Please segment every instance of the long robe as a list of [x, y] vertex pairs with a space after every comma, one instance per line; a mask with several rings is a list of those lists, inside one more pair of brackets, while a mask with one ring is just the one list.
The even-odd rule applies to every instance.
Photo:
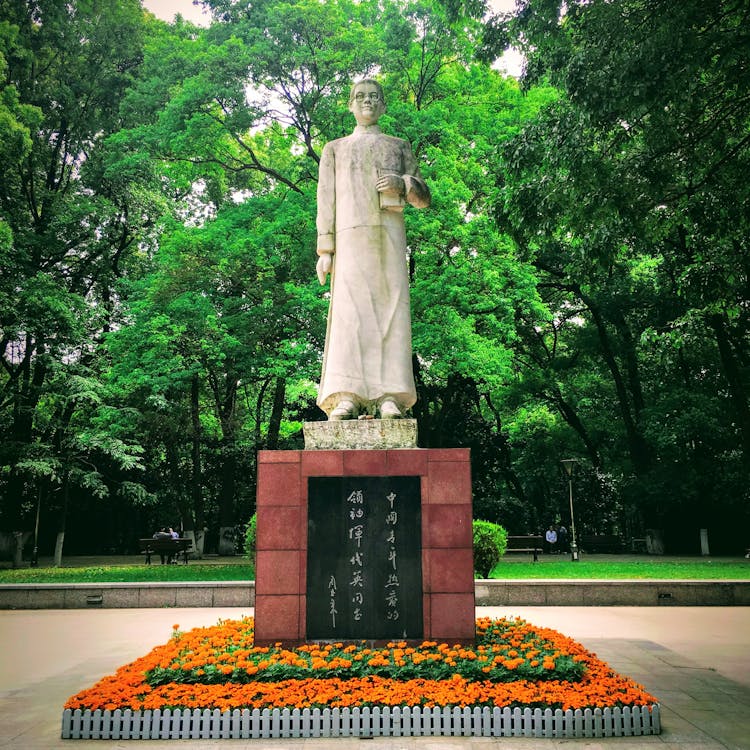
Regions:
[[[416, 403], [411, 357], [411, 325], [403, 207], [406, 201], [416, 207], [427, 207], [430, 202], [429, 190], [421, 177], [409, 143], [401, 139], [382, 134], [378, 126], [358, 126], [352, 135], [328, 143], [323, 150], [319, 168], [317, 229], [319, 253], [333, 252], [330, 301], [325, 349], [317, 404], [329, 415], [342, 397], [351, 398], [360, 410], [370, 409], [386, 396], [393, 398], [403, 411]], [[378, 192], [375, 187], [378, 177], [394, 173], [404, 179], [406, 189], [404, 198]]]

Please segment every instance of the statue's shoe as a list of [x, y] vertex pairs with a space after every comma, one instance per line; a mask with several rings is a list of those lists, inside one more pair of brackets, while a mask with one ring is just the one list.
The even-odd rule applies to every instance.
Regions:
[[386, 399], [380, 405], [379, 410], [381, 419], [397, 419], [402, 417], [402, 413], [397, 404], [392, 399]]
[[341, 400], [331, 412], [329, 416], [329, 420], [340, 421], [354, 418], [356, 414], [356, 406], [351, 400]]

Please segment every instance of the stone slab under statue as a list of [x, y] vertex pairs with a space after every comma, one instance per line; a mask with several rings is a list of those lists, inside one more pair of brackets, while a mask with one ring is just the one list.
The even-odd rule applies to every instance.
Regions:
[[417, 448], [417, 421], [413, 419], [358, 419], [356, 420], [306, 422], [303, 426], [305, 450], [355, 449], [365, 449], [378, 450], [400, 448]]

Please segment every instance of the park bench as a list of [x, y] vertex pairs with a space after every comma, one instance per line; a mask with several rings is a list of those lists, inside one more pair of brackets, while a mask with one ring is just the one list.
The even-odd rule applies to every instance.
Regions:
[[621, 538], [616, 535], [583, 535], [580, 539], [578, 546], [584, 551], [588, 553], [607, 553], [616, 554], [622, 552], [623, 546]]
[[542, 536], [536, 535], [523, 535], [519, 536], [508, 536], [507, 539], [506, 553], [525, 553], [532, 554], [534, 562], [538, 561], [538, 554], [543, 551], [543, 545], [544, 541]]
[[192, 551], [192, 540], [188, 538], [150, 538], [139, 540], [140, 551], [146, 555], [146, 564], [151, 564], [151, 554], [167, 555], [170, 560], [173, 556], [175, 560], [181, 552], [184, 556], [184, 563], [188, 564], [188, 552]]
[[629, 551], [632, 553], [645, 553], [648, 551], [646, 538], [631, 538], [629, 541]]

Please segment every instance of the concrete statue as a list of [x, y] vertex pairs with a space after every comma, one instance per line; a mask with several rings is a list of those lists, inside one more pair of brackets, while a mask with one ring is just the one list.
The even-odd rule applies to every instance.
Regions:
[[317, 230], [317, 272], [321, 285], [331, 275], [331, 293], [321, 379], [317, 403], [332, 421], [350, 419], [367, 414], [386, 419], [400, 418], [416, 401], [411, 358], [411, 322], [403, 208], [406, 203], [418, 208], [430, 206], [430, 193], [420, 174], [409, 142], [383, 134], [377, 124], [386, 107], [381, 86], [369, 78], [353, 85], [348, 106], [358, 123], [352, 135], [329, 142], [323, 150], [319, 167]]

